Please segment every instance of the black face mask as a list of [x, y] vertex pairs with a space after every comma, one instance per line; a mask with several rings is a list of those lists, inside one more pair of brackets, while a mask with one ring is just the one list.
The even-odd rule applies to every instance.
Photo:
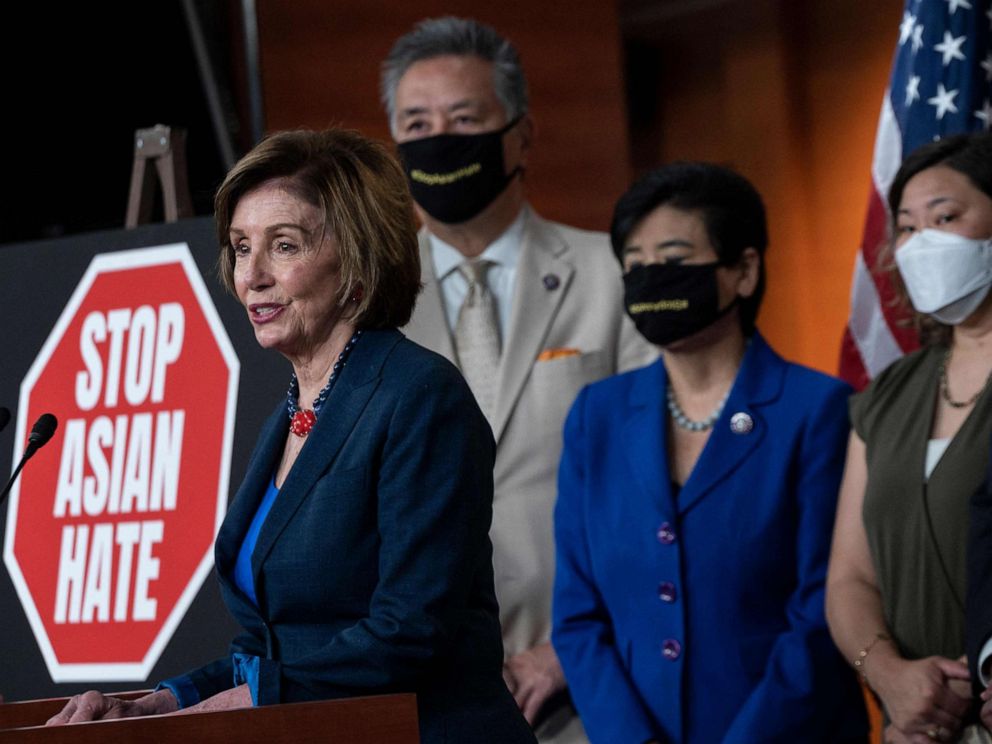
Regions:
[[688, 337], [709, 326], [731, 310], [737, 303], [737, 297], [723, 309], [719, 308], [718, 284], [716, 270], [721, 264], [714, 262], [706, 264], [677, 264], [665, 263], [636, 266], [623, 276], [625, 309], [640, 333], [651, 343], [663, 346]]
[[518, 117], [499, 130], [475, 134], [442, 134], [401, 143], [398, 147], [413, 198], [421, 208], [434, 218], [446, 224], [457, 224], [475, 217], [496, 199], [520, 170], [519, 166], [509, 173], [505, 173], [503, 154], [503, 135], [519, 122]]

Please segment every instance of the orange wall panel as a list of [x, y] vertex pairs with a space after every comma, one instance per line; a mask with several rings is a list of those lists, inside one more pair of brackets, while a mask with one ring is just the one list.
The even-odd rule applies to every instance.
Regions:
[[329, 3], [318, 0], [296, 0], [291, 3], [259, 0], [258, 9], [264, 98], [269, 131], [297, 127], [322, 127], [332, 124], [355, 128], [378, 139], [390, 139], [386, 118], [379, 101], [379, 67], [394, 41], [420, 19], [448, 14], [470, 17], [492, 24], [519, 48], [530, 86], [531, 111], [536, 123], [536, 137], [527, 178], [529, 198], [544, 216], [592, 229], [607, 229], [614, 201], [628, 183], [628, 144], [621, 73], [619, 28], [615, 4], [596, 0], [577, 0], [567, 3], [535, 3], [528, 0], [507, 0], [497, 5], [477, 0], [419, 0], [403, 3], [369, 0]]
[[[642, 157], [632, 165], [638, 172], [663, 161], [687, 158], [729, 163], [753, 181], [766, 199], [770, 230], [768, 291], [758, 324], [783, 355], [831, 373], [836, 372], [840, 341], [847, 320], [850, 282], [867, 203], [876, 120], [887, 80], [902, 7], [900, 0], [882, 0], [867, 4], [853, 0], [808, 0], [802, 4], [779, 0], [741, 1], [686, 6], [685, 13], [668, 13], [663, 22], [641, 14], [641, 24], [625, 23], [624, 30], [641, 44], [656, 45], [661, 70], [657, 88], [649, 92], [662, 102], [652, 127], [636, 136], [631, 146]], [[646, 149], [636, 137], [656, 143], [653, 162], [644, 162]]]

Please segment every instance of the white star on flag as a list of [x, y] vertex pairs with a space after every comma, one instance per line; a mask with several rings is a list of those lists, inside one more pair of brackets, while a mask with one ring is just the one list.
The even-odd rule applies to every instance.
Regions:
[[948, 66], [952, 59], [965, 60], [966, 58], [960, 49], [967, 37], [963, 35], [955, 39], [949, 31], [945, 31], [942, 42], [934, 46], [934, 50], [940, 52], [943, 56], [942, 61], [944, 66]]
[[938, 83], [938, 90], [936, 95], [926, 101], [937, 108], [936, 116], [939, 121], [948, 112], [957, 113], [958, 109], [954, 103], [954, 99], [958, 94], [958, 90], [947, 91], [943, 83]]
[[906, 11], [901, 22], [899, 29], [900, 36], [899, 41], [900, 46], [906, 43], [911, 38], [915, 24], [916, 18], [910, 12]]
[[949, 11], [952, 16], [959, 7], [967, 9], [973, 8], [968, 0], [946, 0], [949, 5]]
[[916, 334], [903, 322], [909, 317], [891, 302], [896, 290], [887, 274], [877, 270], [886, 259], [881, 248], [889, 243], [886, 227], [886, 199], [901, 161], [921, 146], [957, 134], [983, 132], [992, 137], [992, 0], [903, 0], [900, 13], [893, 8], [890, 16], [892, 43], [895, 48], [889, 83], [883, 101], [871, 167], [872, 187], [851, 290], [851, 313], [841, 352], [840, 375], [859, 389], [901, 355], [920, 347]]
[[905, 105], [909, 106], [915, 101], [920, 99], [919, 86], [921, 80], [921, 76], [911, 76], [906, 87], [905, 95], [906, 95]]
[[913, 29], [912, 38], [913, 53], [919, 52], [917, 51], [924, 46], [922, 36], [924, 28], [923, 24], [917, 23]]
[[989, 131], [992, 124], [992, 103], [986, 98], [982, 110], [976, 111], [974, 112], [974, 116], [983, 122], [984, 131]]

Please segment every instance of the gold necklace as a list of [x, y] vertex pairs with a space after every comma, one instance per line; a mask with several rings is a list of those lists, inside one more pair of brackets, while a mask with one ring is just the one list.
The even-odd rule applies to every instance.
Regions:
[[978, 399], [984, 391], [992, 377], [991, 371], [982, 387], [967, 401], [957, 401], [952, 398], [949, 391], [947, 368], [951, 353], [949, 348], [941, 361], [939, 373], [941, 396], [952, 408], [960, 409], [972, 406]]

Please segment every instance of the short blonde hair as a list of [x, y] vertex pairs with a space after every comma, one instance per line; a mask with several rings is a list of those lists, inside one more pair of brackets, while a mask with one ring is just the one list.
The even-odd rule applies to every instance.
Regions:
[[215, 215], [219, 245], [219, 272], [224, 285], [233, 292], [234, 257], [229, 234], [232, 216], [240, 199], [251, 190], [272, 179], [284, 179], [286, 188], [319, 209], [324, 217], [324, 229], [332, 233], [338, 244], [341, 278], [338, 302], [342, 307], [352, 298], [358, 297], [351, 319], [357, 329], [400, 327], [409, 322], [421, 286], [417, 226], [404, 172], [384, 146], [353, 131], [331, 129], [323, 131], [298, 130], [276, 133], [263, 140], [231, 169], [215, 196]]

